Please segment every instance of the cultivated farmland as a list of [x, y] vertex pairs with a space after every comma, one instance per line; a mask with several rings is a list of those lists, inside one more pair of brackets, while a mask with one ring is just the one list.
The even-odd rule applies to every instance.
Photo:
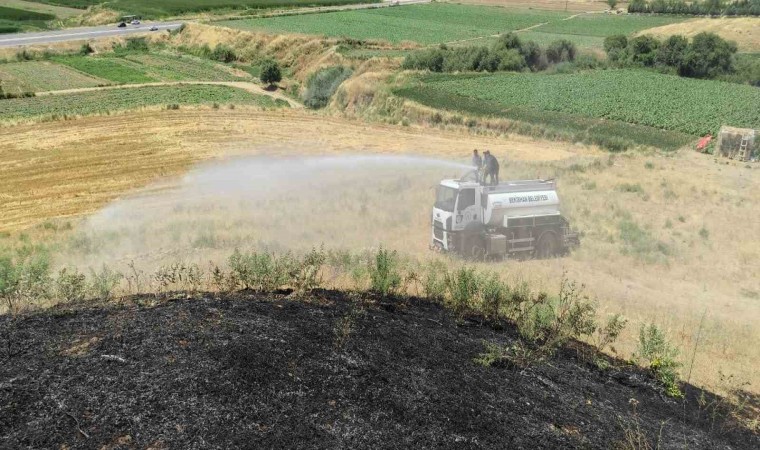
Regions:
[[252, 94], [242, 90], [225, 86], [195, 85], [178, 85], [176, 86], [158, 86], [120, 89], [108, 89], [88, 92], [57, 95], [49, 95], [30, 98], [3, 100], [0, 104], [0, 115], [4, 120], [84, 115], [93, 114], [105, 114], [115, 111], [160, 105], [229, 104], [255, 105], [262, 107], [275, 107], [275, 103], [270, 97]]
[[138, 65], [128, 63], [121, 58], [109, 57], [64, 56], [55, 58], [56, 61], [93, 76], [116, 83], [143, 83], [147, 82], [158, 81], [146, 74], [142, 67]]
[[[740, 107], [736, 105], [760, 105], [760, 91], [750, 86], [706, 80], [698, 80], [637, 70], [606, 70], [563, 74], [528, 74], [504, 73], [485, 75], [438, 75], [424, 78], [422, 88], [436, 91], [444, 96], [448, 94], [477, 100], [493, 107], [504, 109], [507, 116], [509, 108], [522, 108], [531, 110], [565, 113], [591, 118], [601, 118], [641, 125], [695, 135], [717, 132], [721, 125], [728, 123], [740, 127], [758, 127], [760, 123], [760, 108]], [[447, 108], [457, 109], [457, 100], [453, 99]]]
[[72, 67], [82, 72], [116, 83], [142, 83], [156, 81], [234, 81], [250, 79], [248, 75], [217, 63], [187, 55], [156, 53], [128, 53], [119, 55], [93, 56], [69, 56], [56, 58], [57, 61]]
[[372, 3], [378, 0], [163, 0], [159, 2], [154, 0], [114, 0], [110, 1], [102, 0], [32, 0], [37, 2], [83, 9], [94, 5], [103, 4], [112, 9], [119, 11], [127, 11], [147, 17], [156, 17], [203, 11], [209, 11], [217, 9], [253, 9], [283, 7], [293, 7], [319, 5], [323, 6], [359, 3]]
[[518, 11], [495, 7], [477, 7], [452, 4], [407, 5], [401, 8], [388, 8], [327, 13], [227, 21], [219, 23], [220, 25], [247, 30], [269, 31], [275, 33], [293, 33], [321, 35], [335, 37], [349, 37], [357, 39], [384, 40], [396, 43], [404, 41], [411, 41], [423, 44], [431, 44], [483, 37], [521, 29], [539, 24], [570, 17], [568, 13], [541, 11]]
[[3, 90], [11, 93], [32, 92], [80, 88], [97, 86], [104, 83], [104, 80], [99, 79], [88, 76], [70, 68], [46, 61], [31, 61], [25, 62], [0, 64], [0, 80]]
[[53, 20], [55, 16], [50, 14], [7, 7], [5, 6], [0, 6], [0, 33], [11, 33], [23, 30], [30, 30], [47, 28], [47, 21]]

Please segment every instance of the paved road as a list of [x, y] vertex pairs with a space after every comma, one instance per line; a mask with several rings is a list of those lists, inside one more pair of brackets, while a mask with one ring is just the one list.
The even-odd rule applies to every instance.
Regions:
[[[124, 28], [119, 28], [114, 25], [75, 28], [55, 31], [31, 33], [5, 34], [0, 35], [0, 48], [6, 47], [17, 47], [58, 42], [84, 40], [107, 37], [129, 35], [144, 33], [150, 33], [149, 28], [154, 25], [160, 30], [170, 30], [179, 28], [183, 22], [179, 21], [161, 22], [144, 23], [138, 26], [128, 25]], [[308, 12], [320, 12], [344, 10], [399, 6], [424, 3], [428, 3], [432, 0], [382, 0], [382, 3], [364, 4], [353, 4], [328, 7], [304, 8], [297, 10], [289, 10], [274, 12], [273, 15], [284, 15]]]
[[182, 24], [181, 22], [157, 22], [155, 23], [144, 23], [138, 26], [130, 25], [124, 28], [119, 28], [115, 25], [92, 27], [86, 27], [44, 32], [30, 33], [8, 34], [0, 35], [0, 47], [16, 47], [57, 42], [94, 39], [98, 38], [116, 36], [130, 35], [142, 33], [150, 33], [151, 26], [156, 26], [159, 30], [170, 30], [179, 28]]

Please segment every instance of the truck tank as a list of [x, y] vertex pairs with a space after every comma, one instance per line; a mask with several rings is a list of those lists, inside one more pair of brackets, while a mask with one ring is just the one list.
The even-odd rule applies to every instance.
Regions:
[[559, 204], [559, 199], [554, 181], [534, 180], [524, 180], [522, 181], [512, 181], [491, 187], [484, 187], [482, 194], [485, 198], [483, 200], [484, 212], [483, 216], [484, 222], [487, 226], [507, 226], [507, 219], [524, 217], [560, 215]]

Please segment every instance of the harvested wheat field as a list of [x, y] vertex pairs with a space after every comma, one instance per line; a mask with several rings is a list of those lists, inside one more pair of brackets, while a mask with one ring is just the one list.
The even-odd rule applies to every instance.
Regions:
[[703, 32], [709, 32], [717, 34], [723, 38], [737, 43], [740, 52], [760, 52], [760, 18], [754, 17], [740, 17], [738, 18], [701, 18], [649, 29], [639, 32], [638, 35], [650, 34], [662, 37], [678, 34], [690, 37]]

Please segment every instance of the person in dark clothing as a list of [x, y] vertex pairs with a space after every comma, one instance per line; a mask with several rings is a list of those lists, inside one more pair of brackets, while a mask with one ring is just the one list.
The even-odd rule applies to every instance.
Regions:
[[484, 184], [489, 184], [487, 179], [490, 175], [490, 185], [498, 185], [499, 181], [499, 164], [496, 158], [489, 151], [485, 151], [483, 163], [484, 167], [484, 173], [483, 180]]

